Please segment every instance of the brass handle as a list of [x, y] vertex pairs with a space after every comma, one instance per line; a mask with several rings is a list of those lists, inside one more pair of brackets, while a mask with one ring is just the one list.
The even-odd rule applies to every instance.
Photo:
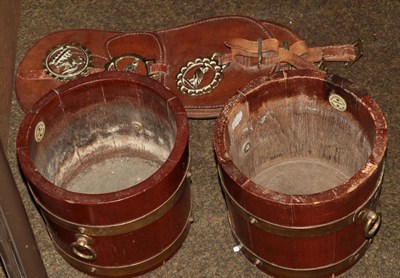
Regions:
[[365, 215], [366, 223], [364, 230], [365, 237], [369, 239], [370, 238], [374, 237], [378, 230], [381, 224], [381, 214], [373, 211], [367, 211]]
[[90, 246], [91, 240], [92, 242], [91, 238], [85, 235], [82, 235], [76, 234], [77, 240], [71, 244], [72, 253], [81, 259], [87, 260], [88, 261], [92, 261], [96, 260], [96, 253], [94, 249]]

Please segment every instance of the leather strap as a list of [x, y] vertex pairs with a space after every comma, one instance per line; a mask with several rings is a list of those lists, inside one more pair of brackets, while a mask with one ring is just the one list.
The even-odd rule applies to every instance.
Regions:
[[231, 60], [227, 57], [224, 62], [234, 62], [236, 57], [240, 55], [250, 57], [259, 57], [259, 62], [258, 66], [270, 67], [280, 63], [287, 63], [299, 69], [307, 68], [310, 69], [318, 70], [318, 68], [314, 63], [322, 60], [329, 61], [340, 61], [349, 62], [355, 60], [357, 56], [354, 46], [354, 44], [350, 44], [330, 46], [309, 48], [303, 40], [299, 40], [288, 47], [288, 49], [281, 47], [282, 43], [277, 38], [272, 38], [260, 41], [251, 41], [239, 38], [234, 38], [224, 42], [231, 50]]
[[[16, 91], [18, 100], [23, 110], [28, 111], [43, 95], [74, 78], [105, 70], [129, 71], [148, 76], [160, 82], [175, 93], [183, 104], [189, 117], [194, 118], [213, 118], [217, 116], [228, 99], [234, 95], [238, 90], [257, 77], [293, 67], [320, 70], [315, 63], [321, 61], [337, 61], [352, 62], [357, 58], [354, 44], [308, 48], [306, 44], [296, 33], [284, 26], [273, 22], [256, 20], [248, 17], [234, 15], [206, 19], [178, 27], [150, 32], [140, 32], [130, 33], [93, 30], [64, 30], [50, 34], [40, 40], [28, 51], [18, 67], [16, 78]], [[67, 59], [62, 55], [70, 55], [71, 59]], [[79, 68], [83, 64], [87, 68]]]

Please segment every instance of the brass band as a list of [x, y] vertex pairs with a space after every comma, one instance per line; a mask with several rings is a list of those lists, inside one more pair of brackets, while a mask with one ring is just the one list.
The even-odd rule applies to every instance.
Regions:
[[[323, 235], [332, 232], [337, 231], [357, 221], [365, 219], [371, 210], [378, 198], [380, 193], [384, 170], [384, 164], [383, 166], [374, 191], [363, 205], [360, 206], [356, 211], [349, 214], [348, 215], [334, 221], [319, 225], [307, 226], [285, 226], [269, 222], [256, 216], [244, 208], [231, 196], [224, 183], [222, 174], [219, 167], [219, 172], [222, 188], [226, 197], [226, 201], [229, 208], [232, 209], [251, 224], [267, 232], [288, 237], [310, 237]], [[374, 233], [378, 230], [374, 229]], [[373, 237], [370, 236], [366, 238]]]
[[[189, 217], [183, 230], [174, 241], [161, 252], [148, 259], [130, 265], [116, 266], [102, 266], [94, 265], [89, 263], [85, 263], [73, 257], [67, 253], [59, 246], [53, 241], [55, 246], [58, 251], [67, 262], [74, 267], [80, 270], [93, 275], [102, 276], [118, 276], [133, 275], [147, 270], [166, 260], [172, 256], [180, 247], [183, 243], [190, 229], [190, 224]], [[191, 216], [190, 212], [188, 215]]]
[[235, 233], [232, 228], [233, 235], [237, 243], [241, 245], [241, 250], [251, 262], [259, 268], [276, 275], [287, 277], [305, 278], [306, 277], [318, 277], [341, 273], [349, 267], [355, 264], [365, 253], [368, 249], [372, 242], [371, 239], [365, 241], [354, 253], [342, 260], [332, 264], [326, 265], [316, 268], [288, 268], [271, 263], [259, 257], [255, 254], [247, 247], [242, 244]]
[[185, 173], [176, 190], [164, 203], [150, 212], [138, 218], [125, 222], [107, 225], [86, 225], [69, 221], [59, 217], [47, 209], [38, 199], [31, 190], [33, 196], [36, 202], [40, 207], [44, 216], [50, 220], [50, 221], [59, 225], [66, 229], [76, 233], [92, 236], [109, 236], [122, 234], [134, 231], [144, 227], [159, 219], [173, 207], [178, 202], [188, 186], [188, 174], [189, 162], [185, 168]]

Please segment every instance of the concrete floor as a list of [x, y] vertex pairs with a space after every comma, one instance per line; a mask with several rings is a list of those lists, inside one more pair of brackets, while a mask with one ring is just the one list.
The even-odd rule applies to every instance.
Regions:
[[[151, 30], [170, 27], [217, 15], [239, 14], [277, 22], [288, 26], [302, 36], [310, 46], [316, 46], [352, 42], [357, 39], [363, 40], [365, 56], [349, 69], [344, 69], [342, 64], [330, 65], [331, 71], [364, 87], [377, 102], [385, 113], [389, 128], [390, 142], [386, 163], [386, 171], [379, 210], [383, 213], [383, 224], [367, 254], [351, 269], [341, 277], [400, 277], [400, 225], [399, 202], [400, 190], [398, 183], [400, 176], [399, 165], [400, 125], [400, 82], [398, 76], [400, 69], [400, 1], [218, 1], [91, 1], [87, 0], [73, 1], [22, 0], [21, 23], [18, 35], [17, 64], [34, 42], [52, 31], [73, 28], [83, 28], [125, 31]], [[196, 220], [191, 229], [187, 239], [177, 254], [163, 266], [143, 277], [265, 277], [263, 273], [253, 266], [239, 253], [233, 253], [231, 248], [235, 245], [231, 236], [217, 176], [212, 145], [213, 120], [191, 120], [191, 168], [193, 183], [192, 190], [194, 215]], [[15, 154], [15, 138], [19, 124], [23, 115], [14, 98], [13, 103], [9, 148], [10, 162], [39, 246], [49, 277], [72, 277], [77, 278], [86, 276], [68, 265], [58, 254], [50, 241], [41, 218], [31, 200], [18, 170]]]

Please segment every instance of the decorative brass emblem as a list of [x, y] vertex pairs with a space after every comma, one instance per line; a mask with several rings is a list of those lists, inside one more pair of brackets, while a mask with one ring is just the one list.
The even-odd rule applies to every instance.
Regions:
[[153, 59], [147, 59], [137, 54], [133, 54], [129, 53], [130, 54], [124, 54], [120, 56], [115, 57], [109, 62], [105, 66], [106, 71], [121, 71], [135, 73], [141, 73], [151, 77], [149, 66], [150, 63], [154, 63], [156, 61]]
[[34, 137], [36, 141], [36, 142], [40, 142], [43, 138], [45, 134], [45, 125], [43, 121], [40, 121], [36, 126], [35, 128]]
[[179, 73], [176, 78], [177, 80], [177, 86], [180, 92], [187, 95], [192, 96], [199, 96], [210, 93], [213, 90], [218, 86], [223, 77], [223, 70], [229, 64], [220, 65], [216, 59], [219, 55], [218, 53], [214, 53], [211, 58], [198, 58], [193, 61], [189, 61], [186, 65], [182, 67]]
[[346, 102], [343, 97], [334, 93], [332, 93], [329, 97], [329, 101], [332, 106], [336, 109], [343, 112], [344, 111], [347, 109], [347, 105]]
[[87, 75], [90, 71], [88, 69], [91, 63], [90, 58], [90, 54], [88, 50], [77, 44], [65, 44], [57, 46], [51, 50], [46, 57], [44, 64], [45, 66], [45, 72], [50, 75], [56, 79], [63, 80], [70, 80], [78, 77]]

